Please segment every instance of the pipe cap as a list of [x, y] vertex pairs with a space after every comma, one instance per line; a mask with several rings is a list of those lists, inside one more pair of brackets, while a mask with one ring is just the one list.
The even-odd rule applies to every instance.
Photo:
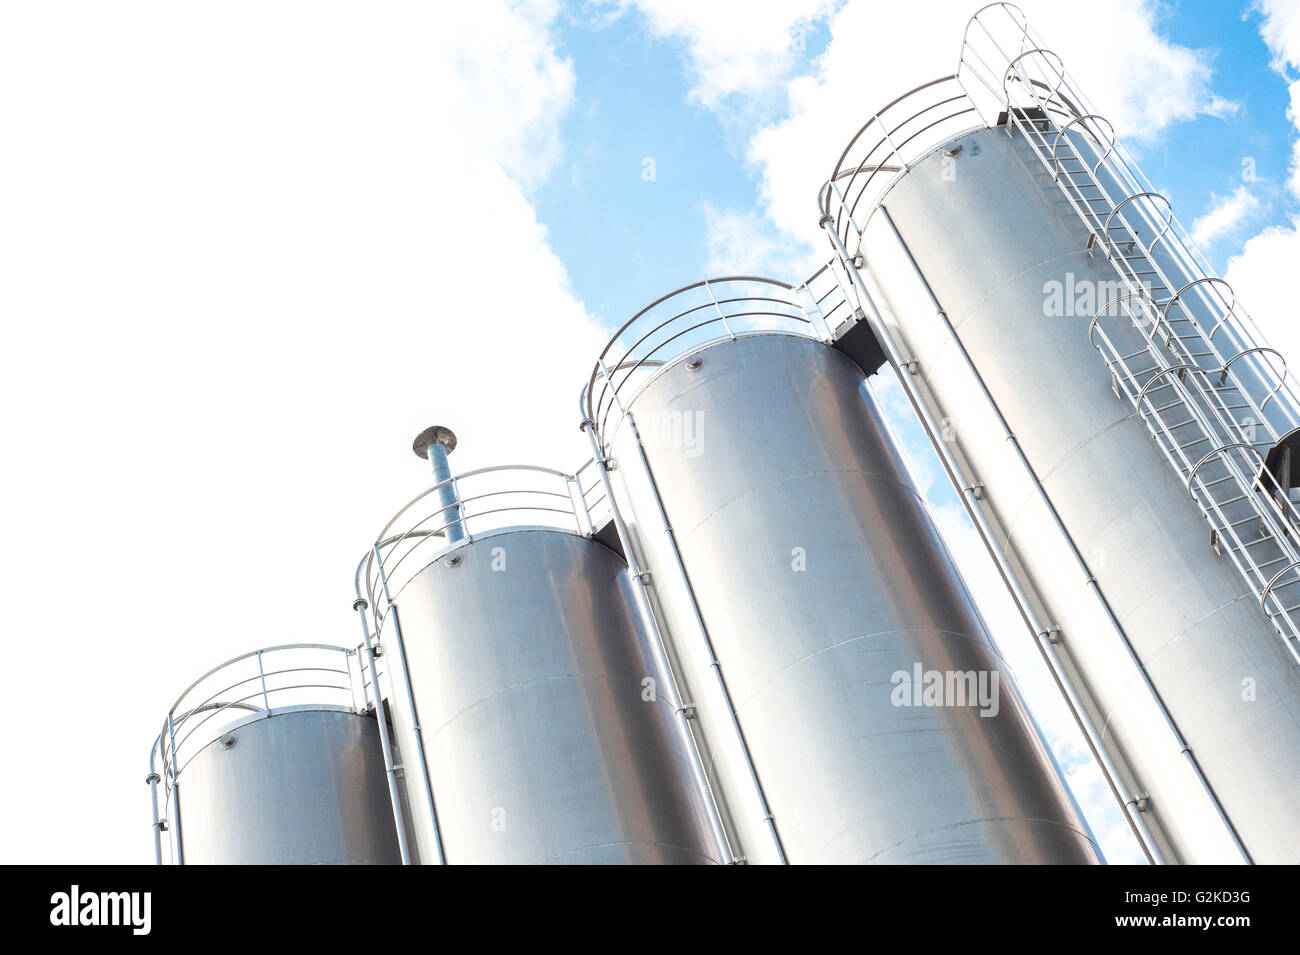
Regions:
[[415, 439], [412, 446], [414, 453], [422, 459], [428, 459], [428, 449], [430, 445], [435, 443], [443, 445], [449, 455], [454, 450], [457, 444], [457, 439], [455, 435], [450, 429], [443, 426], [433, 426], [421, 432]]

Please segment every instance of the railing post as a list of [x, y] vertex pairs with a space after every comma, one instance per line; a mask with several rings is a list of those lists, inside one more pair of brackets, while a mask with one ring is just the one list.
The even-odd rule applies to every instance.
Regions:
[[891, 132], [887, 125], [878, 113], [874, 113], [873, 118], [879, 125], [897, 163], [905, 171], [909, 171], [910, 167], [904, 159], [893, 140]]
[[[834, 338], [817, 301], [810, 288], [805, 284], [794, 288], [794, 303], [799, 309], [802, 316], [815, 331], [819, 339], [826, 344], [831, 344]], [[799, 300], [799, 292], [801, 288], [813, 302], [813, 313], [808, 311]]]
[[266, 679], [263, 661], [263, 651], [259, 649], [256, 654], [259, 672], [260, 682], [265, 709], [267, 716], [271, 716], [272, 714], [269, 702], [269, 696], [266, 683]]
[[[703, 284], [721, 320], [723, 326], [730, 340], [735, 341], [736, 337], [734, 332], [731, 328], [726, 315], [713, 292], [712, 288], [709, 281], [705, 280]], [[607, 383], [612, 389], [612, 381], [607, 377]]]
[[581, 487], [579, 478], [575, 475], [565, 475], [564, 479], [574, 513], [576, 527], [579, 534], [586, 537], [594, 536], [595, 527]]
[[[450, 480], [450, 485], [455, 502], [460, 536], [456, 540], [463, 540], [467, 543], [472, 542], [473, 535], [467, 521], [467, 514], [464, 502], [459, 490], [459, 483], [457, 478], [453, 476]], [[454, 542], [452, 537], [448, 536], [448, 543]]]

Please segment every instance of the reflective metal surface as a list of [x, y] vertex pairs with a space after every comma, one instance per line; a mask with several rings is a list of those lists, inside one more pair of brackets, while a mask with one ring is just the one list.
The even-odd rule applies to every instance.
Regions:
[[710, 832], [705, 796], [691, 785], [690, 756], [646, 635], [634, 616], [631, 588], [623, 561], [605, 546], [579, 534], [537, 528], [491, 532], [463, 543], [428, 562], [395, 594], [423, 736], [442, 840], [448, 863], [708, 863], [722, 860]]
[[184, 860], [188, 864], [397, 864], [400, 860], [375, 717], [340, 710], [292, 709], [235, 725], [194, 755], [179, 774], [183, 827]]
[[[945, 418], [968, 466], [967, 479], [984, 482], [988, 505], [1045, 617], [1061, 628], [1060, 645], [1134, 793], [1142, 793], [1173, 861], [1235, 861], [1239, 856], [1175, 736], [1164, 728], [1157, 708], [1163, 703], [1244, 845], [1256, 862], [1300, 862], [1300, 822], [1290, 799], [1300, 781], [1300, 673], [1242, 575], [1213, 544], [1197, 503], [1121, 391], [1088, 335], [1090, 323], [1117, 285], [1113, 269], [1024, 137], [994, 129], [963, 136], [909, 166], [883, 197], [883, 204], [1033, 469], [1032, 479], [1023, 472], [970, 372], [881, 211], [868, 219], [862, 248], [903, 346], [916, 360], [938, 416]], [[1123, 649], [1103, 606], [1071, 562], [1071, 549], [1080, 552], [1156, 692], [1154, 698]], [[1118, 320], [1106, 328], [1123, 355], [1145, 348], [1139, 328]], [[1184, 267], [1157, 248], [1152, 256], [1170, 274]], [[1067, 537], [1055, 532], [1049, 506], [1060, 515]], [[1047, 496], [1036, 497], [1034, 477]]]
[[[965, 705], [900, 705], [899, 686], [917, 670], [990, 675], [1000, 665], [988, 634], [876, 414], [857, 365], [819, 341], [783, 334], [759, 334], [709, 345], [665, 365], [625, 403], [651, 468], [644, 472], [630, 420], [615, 413], [601, 437], [612, 447], [615, 491], [634, 546], [651, 573], [651, 591], [696, 714], [695, 722], [730, 829], [749, 862], [836, 862], [1095, 862], [1098, 853], [1009, 677], [1000, 671], [996, 708]], [[711, 676], [719, 668], [742, 731], [743, 749], [730, 731], [725, 698]], [[768, 841], [760, 798], [767, 799], [781, 847]], [[757, 798], [746, 777], [745, 748], [762, 784]], [[674, 571], [674, 541], [687, 574], [684, 581]], [[660, 523], [654, 491], [660, 494], [670, 527]], [[717, 659], [711, 660], [700, 637], [701, 621]]]
[[404, 861], [407, 832], [395, 815], [402, 799], [396, 771], [388, 759], [388, 723], [375, 721], [375, 666], [366, 653], [327, 644], [303, 643], [266, 647], [226, 660], [190, 683], [169, 710], [151, 752], [149, 777], [156, 862], [241, 864], [384, 863]]

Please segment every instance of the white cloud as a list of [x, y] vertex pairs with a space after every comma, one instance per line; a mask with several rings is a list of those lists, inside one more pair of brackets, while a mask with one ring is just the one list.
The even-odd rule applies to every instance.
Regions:
[[688, 69], [694, 81], [693, 96], [708, 109], [737, 108], [736, 96], [763, 99], [804, 62], [807, 46], [806, 30], [835, 7], [837, 0], [787, 0], [781, 3], [754, 3], [750, 0], [618, 0], [621, 11], [633, 7], [641, 11], [654, 34], [685, 41]]
[[733, 275], [756, 275], [783, 278], [801, 276], [810, 271], [805, 260], [807, 251], [778, 233], [756, 212], [731, 209], [720, 209], [710, 202], [703, 202], [700, 208], [705, 220], [708, 254], [705, 274], [712, 276]]
[[1296, 324], [1296, 301], [1290, 281], [1300, 260], [1300, 216], [1292, 219], [1291, 225], [1270, 227], [1246, 242], [1241, 254], [1230, 259], [1224, 277], [1232, 287], [1239, 301], [1250, 314], [1272, 346], [1277, 348], [1292, 362], [1292, 374], [1300, 361], [1300, 331]]
[[1300, 6], [1290, 0], [1256, 0], [1252, 8], [1262, 16], [1260, 33], [1274, 57], [1273, 68], [1283, 73], [1288, 67], [1294, 69], [1300, 67]]
[[559, 0], [525, 0], [521, 2], [445, 5], [438, 13], [439, 27], [432, 50], [436, 62], [448, 68], [447, 80], [457, 104], [453, 127], [457, 138], [472, 130], [481, 148], [527, 189], [542, 181], [562, 155], [557, 118], [569, 108], [576, 82], [571, 62], [558, 57], [548, 29], [559, 11]]
[[1260, 202], [1243, 183], [1226, 196], [1213, 195], [1210, 209], [1192, 223], [1192, 237], [1197, 246], [1206, 246], [1219, 238], [1230, 234], [1240, 227], [1249, 216], [1259, 208]]
[[[788, 83], [789, 116], [755, 133], [748, 156], [760, 174], [762, 203], [777, 227], [808, 242], [825, 243], [817, 234], [816, 189], [829, 175], [844, 145], [873, 112], [912, 88], [955, 71], [963, 30], [974, 7], [968, 0], [942, 0], [928, 4], [922, 16], [914, 5], [859, 2], [850, 2], [830, 20], [831, 43], [811, 73]], [[1112, 120], [1121, 138], [1151, 139], [1169, 125], [1204, 113], [1221, 114], [1233, 108], [1210, 89], [1211, 65], [1208, 56], [1171, 43], [1159, 35], [1158, 4], [1116, 0], [1096, 0], [1082, 16], [1076, 6], [1038, 0], [1022, 3], [1031, 25], [1057, 53], [1098, 110]]]
[[[1300, 6], [1290, 0], [1256, 0], [1253, 9], [1261, 15], [1260, 32], [1273, 57], [1272, 67], [1290, 82], [1288, 116], [1293, 124], [1300, 131], [1300, 78], [1296, 78], [1300, 70]], [[1288, 185], [1293, 194], [1300, 198], [1300, 137], [1293, 144], [1293, 156], [1291, 174]]]
[[[753, 223], [769, 232], [768, 243], [800, 243], [800, 265], [823, 259], [825, 243], [817, 228], [816, 189], [827, 178], [841, 149], [872, 112], [911, 88], [954, 71], [965, 24], [978, 5], [966, 0], [932, 0], [922, 12], [915, 6], [860, 1], [808, 0], [789, 4], [699, 3], [694, 0], [620, 0], [620, 10], [638, 8], [656, 33], [685, 42], [693, 99], [712, 110], [729, 126], [754, 120], [747, 155], [759, 179], [763, 216]], [[1047, 0], [1028, 0], [1022, 5], [1030, 21], [1124, 138], [1150, 140], [1169, 125], [1202, 114], [1222, 115], [1235, 107], [1212, 91], [1210, 55], [1171, 43], [1159, 34], [1160, 4], [1152, 0], [1095, 0], [1085, 18], [1074, 7]], [[831, 42], [819, 57], [812, 59], [793, 42], [811, 23], [828, 23]], [[718, 217], [717, 227], [730, 230], [734, 221]], [[731, 238], [722, 234], [716, 241], [725, 245]]]
[[526, 195], [558, 157], [557, 123], [573, 91], [573, 68], [556, 54], [548, 29], [553, 6], [387, 4], [376, 6], [235, 2], [209, 7], [159, 2], [5, 5], [0, 33], [0, 120], [8, 144], [0, 154], [0, 308], [6, 319], [0, 436], [7, 455], [0, 518], [9, 546], [0, 557], [10, 632], [38, 727], [10, 736], [7, 760], [53, 773], [2, 795], [8, 819], [57, 819], [57, 826], [10, 827], [5, 861], [113, 862], [149, 860], [145, 752], [175, 694], [214, 663], [254, 647], [291, 641], [357, 642], [350, 590], [354, 563], [386, 519], [429, 481], [409, 442], [423, 426], [443, 422], [460, 432], [457, 469], [511, 461], [573, 468], [587, 451], [575, 425], [577, 388], [605, 337], [573, 292]]
[[[1232, 286], [1243, 309], [1249, 312], [1269, 342], [1291, 360], [1293, 370], [1300, 361], [1300, 335], [1296, 330], [1294, 297], [1290, 281], [1300, 256], [1300, 215], [1292, 218], [1290, 226], [1273, 226], [1247, 241], [1240, 254], [1230, 259], [1224, 277]], [[1300, 80], [1291, 79], [1300, 68], [1300, 7], [1290, 0], [1257, 0], [1255, 10], [1261, 14], [1260, 33], [1272, 54], [1274, 70], [1290, 80], [1288, 116], [1300, 134]], [[1300, 139], [1300, 135], [1293, 143], [1293, 158], [1288, 185], [1293, 196], [1300, 200]]]

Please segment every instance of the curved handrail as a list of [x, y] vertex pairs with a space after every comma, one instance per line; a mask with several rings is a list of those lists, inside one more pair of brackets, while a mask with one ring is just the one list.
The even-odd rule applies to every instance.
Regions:
[[1090, 114], [1077, 116], [1061, 126], [1053, 142], [1051, 154], [1054, 166], [1053, 181], [1058, 181], [1060, 173], [1060, 161], [1058, 153], [1061, 140], [1070, 129], [1077, 124], [1084, 123], [1089, 120], [1105, 123], [1109, 130], [1109, 139], [1103, 140], [1085, 125], [1081, 127], [1099, 146], [1105, 143], [1106, 148], [1091, 169], [1094, 176], [1114, 149], [1117, 141], [1113, 124], [1102, 115]]
[[1276, 357], [1281, 364], [1281, 370], [1277, 371], [1270, 363], [1268, 367], [1277, 377], [1277, 383], [1260, 404], [1261, 411], [1280, 392], [1285, 383], [1289, 372], [1285, 356], [1279, 351], [1271, 346], [1257, 345], [1240, 351], [1224, 361], [1220, 369], [1220, 385], [1225, 383], [1231, 365], [1241, 358], [1254, 354], [1270, 354]]
[[[289, 643], [246, 652], [216, 665], [186, 687], [168, 710], [160, 737], [164, 776], [168, 790], [188, 761], [186, 751], [196, 752], [217, 738], [236, 720], [220, 720], [221, 714], [236, 713], [238, 722], [259, 714], [270, 717], [278, 707], [310, 705], [358, 711], [365, 696], [359, 689], [352, 661], [354, 650], [324, 643]], [[336, 682], [320, 682], [320, 673], [330, 673], [342, 677]], [[256, 661], [256, 671], [240, 672], [241, 666]], [[277, 661], [269, 670], [265, 664], [268, 656]], [[213, 687], [214, 678], [226, 673], [226, 678]], [[255, 685], [250, 693], [241, 688]]]
[[[384, 583], [393, 595], [422, 568], [486, 534], [524, 526], [538, 526], [586, 536], [594, 533], [600, 513], [594, 509], [605, 500], [597, 481], [584, 482], [580, 476], [592, 462], [588, 462], [574, 473], [537, 465], [497, 465], [468, 470], [439, 481], [413, 497], [389, 519], [358, 566], [357, 599], [366, 602], [378, 633], [386, 617], [385, 601], [380, 599]], [[455, 503], [449, 508], [438, 492], [450, 486]], [[464, 535], [458, 540], [448, 539], [448, 531], [455, 525]], [[417, 564], [416, 571], [404, 571], [411, 561]]]
[[[872, 210], [896, 178], [908, 169], [910, 163], [937, 145], [973, 128], [983, 128], [988, 122], [959, 77], [954, 74], [929, 81], [897, 97], [875, 112], [852, 136], [839, 157], [830, 177], [819, 191], [819, 208], [822, 216], [832, 216], [846, 247], [853, 243], [853, 233], [862, 233], [855, 217], [865, 202]], [[971, 117], [979, 121], [973, 126], [970, 121]]]
[[1168, 214], [1161, 228], [1144, 250], [1149, 255], [1160, 240], [1169, 230], [1173, 221], [1174, 215], [1171, 204], [1163, 194], [1153, 191], [1143, 191], [1131, 195], [1120, 202], [1111, 210], [1106, 219], [1103, 227], [1103, 231], [1107, 245], [1107, 259], [1112, 258], [1114, 247], [1113, 239], [1110, 233], [1112, 220], [1126, 205], [1139, 199], [1158, 200], [1164, 204], [1165, 210]]
[[1236, 298], [1235, 291], [1227, 281], [1217, 276], [1204, 276], [1189, 282], [1179, 289], [1175, 293], [1166, 304], [1164, 310], [1164, 317], [1168, 320], [1169, 313], [1175, 304], [1180, 304], [1184, 294], [1194, 288], [1204, 285], [1225, 288], [1231, 297], [1231, 302], [1227, 306], [1224, 317], [1216, 324], [1207, 337], [1211, 342], [1219, 329], [1225, 324], [1235, 308], [1236, 304]]
[[[459, 483], [471, 478], [484, 474], [511, 471], [527, 471], [540, 473], [562, 478], [570, 476], [567, 472], [536, 465], [496, 465], [466, 471], [436, 483], [418, 494], [399, 509], [382, 529], [376, 539], [377, 542], [387, 539], [393, 526], [414, 506], [431, 495], [436, 495], [436, 491], [455, 482]], [[439, 510], [445, 510], [444, 506], [439, 501]]]
[[963, 32], [963, 50], [969, 43], [970, 28], [978, 23], [982, 23], [981, 18], [985, 12], [994, 8], [1003, 8], [1009, 13], [1013, 12], [1019, 16], [1021, 30], [1028, 32], [1029, 27], [1028, 20], [1022, 9], [1015, 4], [1007, 2], [992, 2], [986, 4], [975, 11], [968, 20]]
[[1279, 580], [1286, 574], [1300, 568], [1300, 561], [1295, 561], [1288, 564], [1271, 577], [1263, 588], [1260, 598], [1260, 608], [1267, 614], [1267, 609], [1266, 604], [1269, 596]]
[[[785, 333], [814, 338], [819, 337], [815, 324], [800, 296], [799, 288], [778, 280], [752, 275], [731, 275], [694, 282], [667, 293], [637, 311], [616, 330], [598, 356], [580, 401], [585, 421], [591, 421], [600, 433], [608, 432], [609, 415], [619, 407], [631, 382], [643, 385], [650, 379], [641, 373], [649, 369], [655, 374], [681, 357], [718, 342], [759, 334]], [[812, 308], [821, 310], [814, 296]]]
[[1261, 467], [1265, 464], [1263, 457], [1254, 446], [1243, 442], [1230, 442], [1206, 453], [1190, 470], [1186, 483], [1189, 495], [1195, 499], [1195, 493], [1192, 484], [1200, 468], [1212, 460], [1230, 450], [1239, 449], [1250, 451], [1258, 460]]
[[[1036, 47], [1019, 54], [1010, 61], [1004, 73], [1002, 85], [1006, 107], [1011, 109], [1011, 92], [1007, 85], [1013, 78], [1013, 74], [1019, 73], [1018, 64], [1023, 60], [1034, 55], [1038, 55], [1044, 59], [1049, 57], [1056, 61], [1055, 72], [1058, 80], [1054, 87], [1047, 87], [1045, 83], [1039, 82], [1043, 87], [1049, 89], [1051, 99], [1058, 98], [1061, 86], [1065, 84], [1064, 63], [1060, 56], [1050, 49], [1043, 47]], [[1029, 83], [1035, 83], [1032, 77], [1018, 77]]]
[[[1101, 347], [1095, 338], [1095, 332], [1101, 319], [1105, 317], [1114, 317], [1105, 313], [1129, 299], [1135, 299], [1157, 308], [1157, 304], [1149, 291], [1144, 288], [1137, 291], [1129, 290], [1104, 302], [1096, 311], [1088, 329], [1088, 338], [1091, 345], [1100, 351]], [[1130, 319], [1134, 321], [1134, 317], [1130, 314]], [[1155, 321], [1159, 322], [1159, 316]]]
[[[1141, 406], [1146, 397], [1147, 391], [1158, 381], [1171, 372], [1181, 372], [1188, 371], [1204, 373], [1204, 369], [1197, 365], [1188, 363], [1181, 363], [1176, 365], [1166, 367], [1151, 376], [1139, 391], [1134, 402], [1141, 415]], [[1153, 413], [1156, 409], [1150, 409]]]

